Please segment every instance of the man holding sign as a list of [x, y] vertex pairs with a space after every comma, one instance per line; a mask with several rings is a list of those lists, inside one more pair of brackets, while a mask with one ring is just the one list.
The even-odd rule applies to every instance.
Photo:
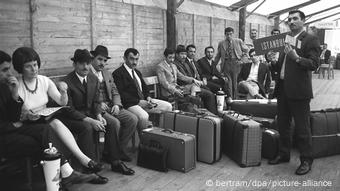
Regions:
[[280, 151], [278, 156], [274, 159], [269, 161], [269, 164], [277, 164], [285, 162], [289, 162], [290, 158], [291, 138], [292, 129], [290, 125], [291, 118], [293, 118], [295, 122], [296, 141], [300, 152], [300, 158], [301, 164], [294, 174], [303, 175], [309, 172], [313, 161], [311, 132], [309, 119], [310, 107], [310, 101], [313, 96], [311, 75], [311, 71], [317, 69], [319, 64], [320, 46], [318, 38], [304, 31], [305, 14], [299, 10], [289, 11], [288, 20], [288, 24], [291, 31], [287, 36], [290, 34], [291, 38], [286, 39], [284, 51], [280, 56], [277, 63], [273, 66], [275, 71], [279, 74], [274, 93], [277, 97], [278, 101], [278, 122], [280, 137]]

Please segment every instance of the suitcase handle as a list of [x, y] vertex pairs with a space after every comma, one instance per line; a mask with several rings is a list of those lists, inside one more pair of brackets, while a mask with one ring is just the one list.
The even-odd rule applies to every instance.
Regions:
[[174, 131], [170, 129], [163, 129], [162, 132], [169, 133], [170, 134], [174, 133]]

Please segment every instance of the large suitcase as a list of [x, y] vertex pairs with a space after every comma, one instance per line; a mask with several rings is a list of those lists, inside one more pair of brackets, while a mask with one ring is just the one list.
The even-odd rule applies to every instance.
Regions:
[[236, 113], [232, 111], [223, 111], [223, 116], [222, 139], [222, 150], [232, 159], [238, 164], [242, 167], [257, 166], [261, 164], [261, 151], [262, 135], [262, 131], [259, 123], [253, 120], [246, 116]]
[[147, 128], [142, 131], [142, 140], [141, 138], [142, 143], [147, 143], [151, 141], [155, 141], [160, 143], [163, 147], [168, 148], [168, 155], [167, 164], [168, 168], [184, 172], [188, 172], [196, 167], [196, 141], [194, 135], [177, 132], [167, 129], [157, 128], [156, 126], [151, 128]]
[[261, 154], [263, 158], [269, 159], [273, 159], [278, 155], [279, 151], [279, 132], [276, 130], [272, 129], [264, 128], [262, 134], [262, 143]]
[[231, 104], [230, 103], [231, 110], [238, 112], [238, 113], [248, 115], [260, 117], [270, 118], [274, 119], [277, 114], [277, 103], [276, 99], [271, 100], [263, 99], [252, 99], [248, 100], [233, 100]]
[[340, 154], [340, 146], [339, 148], [340, 142], [340, 109], [335, 109], [333, 110], [329, 110], [315, 111], [311, 112], [311, 120], [312, 142], [312, 150], [314, 158], [329, 156], [333, 155]]
[[197, 161], [203, 162], [211, 164], [217, 161], [221, 158], [221, 152], [220, 148], [221, 144], [221, 127], [222, 119], [214, 115], [199, 114], [195, 114], [186, 112], [177, 112], [179, 113], [171, 112], [163, 112], [163, 128], [170, 129], [181, 132], [195, 135], [197, 143], [196, 142], [197, 150]]

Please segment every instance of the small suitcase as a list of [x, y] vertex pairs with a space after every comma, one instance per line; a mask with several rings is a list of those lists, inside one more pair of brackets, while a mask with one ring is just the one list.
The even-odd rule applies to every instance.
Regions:
[[221, 158], [221, 153], [220, 149], [221, 141], [221, 127], [222, 119], [214, 115], [210, 115], [202, 114], [202, 115], [185, 112], [173, 113], [175, 112], [166, 112], [163, 114], [164, 120], [163, 127], [172, 130], [181, 132], [195, 135], [197, 143], [196, 142], [197, 150], [197, 161], [203, 162], [211, 164], [217, 161]]
[[273, 159], [278, 155], [279, 151], [279, 134], [277, 130], [272, 129], [264, 128], [262, 134], [262, 146], [261, 151], [262, 153], [262, 157], [268, 159]]
[[222, 150], [233, 160], [242, 167], [257, 166], [261, 164], [261, 154], [262, 132], [261, 127], [259, 123], [253, 120], [246, 116], [238, 114], [232, 111], [223, 111], [223, 116], [222, 139]]
[[311, 125], [312, 139], [312, 147], [313, 157], [317, 158], [322, 157], [340, 154], [340, 146], [339, 148], [340, 142], [340, 109], [328, 109], [330, 110], [315, 111], [311, 112], [311, 122], [310, 127]]
[[193, 135], [177, 132], [167, 129], [163, 129], [154, 127], [152, 128], [147, 128], [142, 131], [142, 140], [141, 138], [142, 143], [147, 143], [151, 141], [155, 141], [160, 143], [163, 147], [168, 148], [168, 155], [167, 164], [168, 168], [176, 170], [183, 172], [188, 172], [196, 167], [196, 143], [195, 136]]
[[231, 109], [232, 110], [238, 112], [238, 113], [247, 115], [261, 117], [270, 118], [274, 119], [277, 114], [277, 101], [275, 100], [254, 99], [253, 99], [249, 99], [251, 100], [233, 100], [231, 104], [230, 103]]

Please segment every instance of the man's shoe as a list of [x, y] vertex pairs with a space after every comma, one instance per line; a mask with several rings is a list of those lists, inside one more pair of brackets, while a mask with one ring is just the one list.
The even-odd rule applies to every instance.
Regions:
[[89, 183], [94, 184], [106, 184], [108, 182], [108, 178], [102, 176], [98, 174], [94, 174], [93, 173], [94, 177], [92, 180], [88, 181]]
[[273, 159], [268, 161], [268, 164], [273, 165], [275, 165], [281, 163], [286, 163], [290, 161], [289, 157], [285, 157], [278, 155], [277, 157]]
[[124, 175], [132, 175], [136, 172], [135, 171], [127, 167], [123, 162], [119, 162], [119, 163], [115, 165], [111, 164], [111, 169], [112, 171], [120, 173]]
[[308, 173], [311, 169], [312, 164], [307, 161], [302, 161], [300, 165], [295, 172], [296, 175], [303, 175]]
[[94, 178], [93, 174], [85, 174], [75, 171], [73, 171], [71, 175], [65, 178], [62, 178], [61, 183], [63, 188], [66, 188], [72, 185], [73, 184], [78, 184], [90, 181], [91, 180]]
[[88, 165], [87, 170], [91, 172], [92, 173], [97, 173], [101, 171], [102, 169], [103, 171], [103, 164], [95, 162], [96, 161], [90, 160], [88, 163]]

